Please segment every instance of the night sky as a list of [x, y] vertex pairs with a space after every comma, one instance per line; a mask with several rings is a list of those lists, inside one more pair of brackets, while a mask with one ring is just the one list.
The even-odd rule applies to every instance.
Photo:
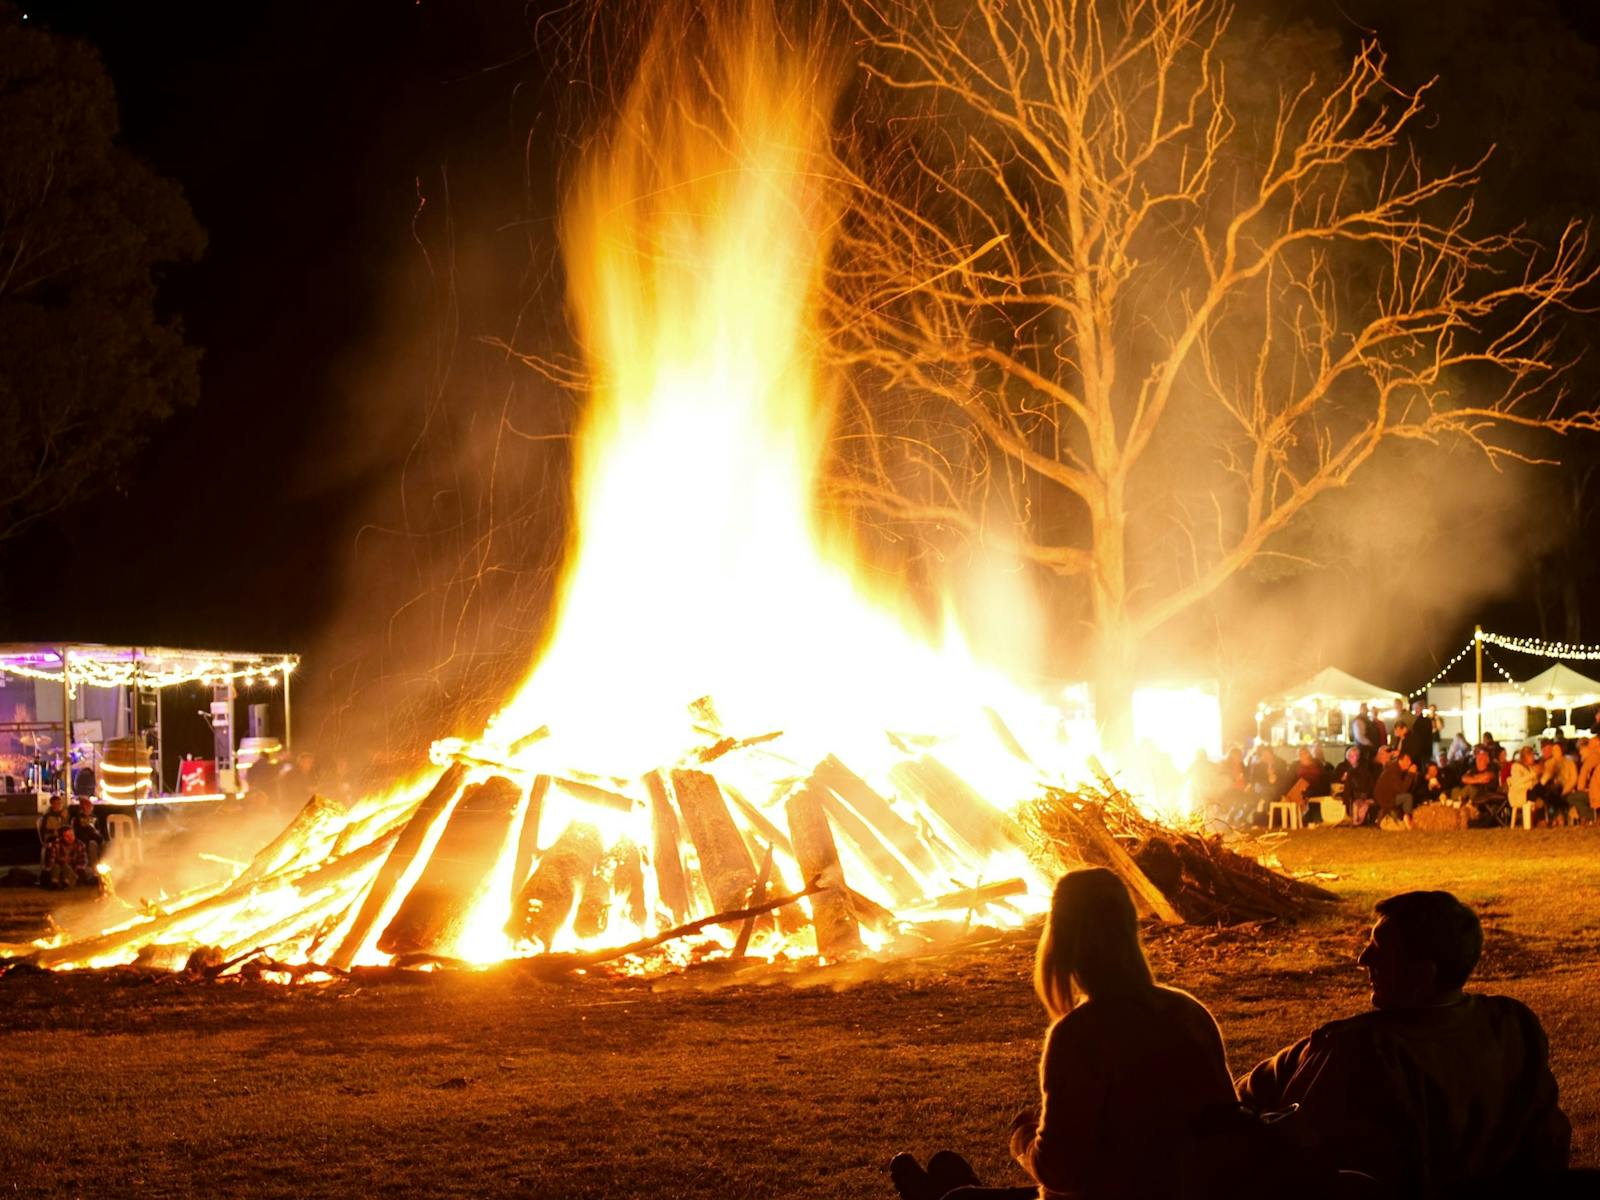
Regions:
[[[536, 6], [498, 0], [282, 0], [251, 6], [165, 0], [130, 3], [67, 1], [22, 5], [32, 19], [96, 44], [118, 89], [125, 143], [182, 186], [209, 242], [201, 263], [172, 272], [163, 293], [204, 353], [200, 404], [163, 425], [113, 489], [1, 548], [7, 636], [313, 651], [351, 598], [343, 567], [418, 424], [402, 388], [380, 436], [373, 433], [374, 392], [400, 372], [436, 314], [439, 225], [417, 226], [448, 208], [464, 240], [481, 232], [479, 248], [509, 244], [505, 273], [478, 272], [460, 315], [464, 335], [506, 332], [514, 294], [554, 256], [552, 200], [574, 108], [562, 44]], [[138, 588], [111, 598], [92, 584], [92, 547], [132, 545], [148, 567]], [[1412, 685], [1470, 632], [1470, 622], [1416, 638], [1386, 677]], [[1510, 574], [1503, 598], [1479, 618], [1508, 632], [1537, 633], [1539, 615]], [[1310, 0], [1288, 11], [1358, 37], [1345, 6]], [[1562, 4], [1564, 36], [1600, 41], [1594, 4]], [[1551, 133], [1524, 152], [1552, 157], [1574, 152]], [[1600, 640], [1600, 599], [1584, 597], [1588, 640]], [[560, 289], [546, 282], [543, 321], [559, 321]], [[47, 581], [64, 556], [74, 564], [68, 589]], [[1489, 92], [1467, 81], [1450, 91], [1455, 104]], [[325, 662], [305, 664], [311, 689]], [[1450, 6], [1433, 5], [1438, 21], [1450, 21]], [[1375, 664], [1346, 662], [1358, 674]]]

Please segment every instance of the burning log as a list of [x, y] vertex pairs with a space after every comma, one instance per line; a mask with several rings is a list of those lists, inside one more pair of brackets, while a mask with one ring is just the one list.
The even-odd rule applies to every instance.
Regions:
[[424, 869], [380, 939], [377, 947], [385, 953], [442, 952], [452, 946], [495, 866], [522, 795], [522, 788], [503, 776], [496, 776], [464, 792]]
[[813, 778], [831, 791], [889, 842], [906, 862], [925, 875], [934, 873], [937, 868], [933, 856], [921, 839], [915, 827], [898, 815], [889, 803], [835, 756], [829, 755], [813, 771]]
[[581, 892], [587, 884], [604, 852], [600, 833], [589, 825], [574, 820], [544, 855], [517, 897], [505, 932], [514, 940], [533, 940], [548, 948], [556, 935], [565, 925]]
[[837, 849], [822, 803], [823, 789], [808, 780], [786, 799], [786, 811], [795, 852], [803, 877], [829, 885], [828, 889], [812, 897], [811, 904], [819, 955], [835, 958], [861, 949], [859, 929], [846, 889]]
[[774, 846], [793, 858], [793, 849], [787, 835], [763, 813], [734, 788], [723, 785], [722, 792], [739, 810], [766, 842], [769, 846]]
[[304, 896], [340, 881], [368, 867], [392, 851], [402, 832], [397, 829], [373, 842], [304, 872], [293, 879], [293, 886]]
[[713, 904], [717, 909], [735, 909], [744, 903], [756, 878], [756, 868], [748, 849], [735, 824], [714, 778], [703, 772], [679, 769], [671, 771], [672, 790], [699, 856], [700, 868]]
[[426, 837], [441, 814], [458, 792], [468, 769], [459, 762], [447, 767], [401, 831], [393, 849], [368, 891], [352, 927], [330, 957], [330, 964], [341, 970], [348, 970], [376, 924], [384, 913], [392, 894], [412, 864]]
[[908, 904], [920, 898], [924, 892], [915, 877], [889, 850], [870, 826], [830, 792], [819, 788], [820, 804], [839, 830], [860, 850], [875, 874], [889, 890], [898, 905]]
[[520, 833], [511, 880], [513, 894], [518, 893], [526, 881], [531, 870], [536, 852], [544, 801], [551, 784], [551, 778], [545, 774], [535, 777], [530, 787], [528, 804]]
[[238, 884], [247, 884], [273, 873], [292, 862], [305, 849], [310, 833], [320, 825], [341, 814], [343, 810], [337, 803], [314, 793], [278, 836], [256, 854], [249, 865], [234, 882]]
[[660, 898], [675, 921], [682, 921], [690, 912], [689, 885], [680, 854], [680, 825], [665, 778], [659, 770], [645, 776], [645, 782], [650, 801], [652, 824], [652, 859]]
[[934, 911], [947, 910], [974, 910], [990, 903], [1028, 892], [1028, 885], [1025, 879], [1015, 878], [963, 889], [926, 900], [914, 906], [918, 910]]
[[801, 899], [823, 893], [828, 889], [821, 882], [815, 881], [799, 892], [782, 895], [757, 905], [726, 912], [719, 912], [673, 928], [660, 934], [618, 947], [599, 951], [579, 953], [546, 954], [526, 960], [530, 968], [540, 975], [554, 976], [599, 965], [620, 958], [637, 955], [673, 940], [693, 935], [713, 925], [729, 926], [792, 905]]
[[600, 859], [580, 891], [573, 931], [581, 938], [590, 939], [603, 933], [609, 922], [613, 895], [625, 895], [630, 903], [630, 915], [636, 925], [643, 925], [646, 911], [643, 874], [637, 847], [631, 841], [621, 840], [615, 848]]
[[930, 755], [925, 755], [915, 762], [904, 762], [892, 767], [890, 775], [897, 787], [921, 800], [980, 859], [1015, 847], [1017, 843], [1009, 834], [1003, 815], [945, 765]]
[[566, 777], [554, 777], [554, 783], [566, 791], [574, 798], [601, 808], [626, 814], [633, 810], [634, 802], [631, 798], [621, 793], [593, 784]]

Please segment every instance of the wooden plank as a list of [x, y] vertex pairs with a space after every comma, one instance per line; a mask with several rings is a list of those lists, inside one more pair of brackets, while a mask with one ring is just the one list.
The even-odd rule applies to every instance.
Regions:
[[529, 876], [537, 850], [537, 842], [544, 803], [551, 784], [551, 778], [547, 775], [537, 775], [529, 788], [528, 803], [521, 829], [511, 877], [512, 895], [518, 894]]
[[1152, 915], [1167, 923], [1185, 923], [1176, 909], [1108, 830], [1098, 810], [1092, 805], [1084, 808], [1080, 814], [1080, 824], [1090, 843], [1106, 866], [1119, 876], [1128, 888], [1141, 915]]
[[828, 789], [819, 789], [820, 802], [836, 828], [858, 848], [873, 873], [884, 885], [897, 905], [910, 904], [925, 895], [922, 886], [908, 868], [894, 856], [872, 828]]
[[581, 892], [587, 884], [603, 854], [603, 840], [593, 826], [574, 820], [562, 833], [543, 856], [515, 900], [506, 932], [514, 941], [523, 940], [537, 941], [548, 950], [555, 937], [566, 924]]
[[985, 857], [1014, 847], [1004, 828], [1002, 815], [962, 779], [932, 756], [925, 755], [916, 761], [897, 764], [890, 773], [897, 786], [924, 804], [979, 857]]
[[459, 791], [468, 768], [453, 762], [442, 774], [402, 830], [394, 847], [369, 889], [353, 924], [329, 960], [330, 964], [342, 970], [348, 970], [390, 901], [393, 891], [412, 864], [423, 841], [442, 812]]
[[916, 828], [897, 814], [888, 801], [874, 790], [835, 756], [830, 755], [821, 762], [813, 773], [813, 778], [828, 788], [869, 825], [879, 832], [907, 863], [924, 875], [935, 874], [938, 868], [932, 853], [922, 841]]
[[714, 908], [721, 910], [734, 910], [744, 905], [757, 876], [755, 864], [713, 777], [703, 772], [677, 768], [670, 775], [672, 791], [698, 855], [701, 873]]
[[456, 805], [428, 863], [379, 939], [378, 948], [388, 954], [425, 953], [448, 954], [485, 887], [510, 833], [510, 828], [524, 790], [505, 776], [496, 776], [466, 790]]
[[785, 804], [790, 833], [803, 878], [809, 883], [819, 882], [827, 886], [810, 898], [819, 955], [830, 958], [837, 958], [862, 949], [856, 917], [846, 887], [842, 866], [822, 802], [823, 788], [808, 779], [789, 796]]
[[645, 783], [650, 802], [652, 826], [652, 865], [656, 878], [659, 897], [674, 921], [680, 923], [687, 919], [690, 908], [690, 891], [680, 852], [680, 824], [665, 776], [660, 770], [645, 775]]

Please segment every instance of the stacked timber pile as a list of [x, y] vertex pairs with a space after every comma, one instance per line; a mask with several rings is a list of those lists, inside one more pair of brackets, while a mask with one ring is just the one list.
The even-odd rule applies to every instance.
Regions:
[[1126, 794], [1103, 776], [1099, 785], [1070, 792], [1052, 789], [1020, 810], [1017, 821], [1032, 843], [1032, 855], [1048, 873], [1058, 873], [1086, 863], [1110, 867], [1127, 882], [1142, 913], [1166, 920], [1229, 925], [1262, 920], [1294, 920], [1312, 914], [1339, 898], [1327, 890], [1268, 869], [1249, 857], [1226, 848], [1219, 837], [1173, 829], [1146, 818]]

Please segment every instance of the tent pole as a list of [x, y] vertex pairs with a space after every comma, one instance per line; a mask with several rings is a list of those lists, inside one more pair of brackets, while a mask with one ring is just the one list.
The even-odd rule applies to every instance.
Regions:
[[1475, 655], [1477, 727], [1476, 742], [1481, 744], [1483, 739], [1483, 667], [1482, 634], [1481, 625], [1475, 625], [1474, 639]]

